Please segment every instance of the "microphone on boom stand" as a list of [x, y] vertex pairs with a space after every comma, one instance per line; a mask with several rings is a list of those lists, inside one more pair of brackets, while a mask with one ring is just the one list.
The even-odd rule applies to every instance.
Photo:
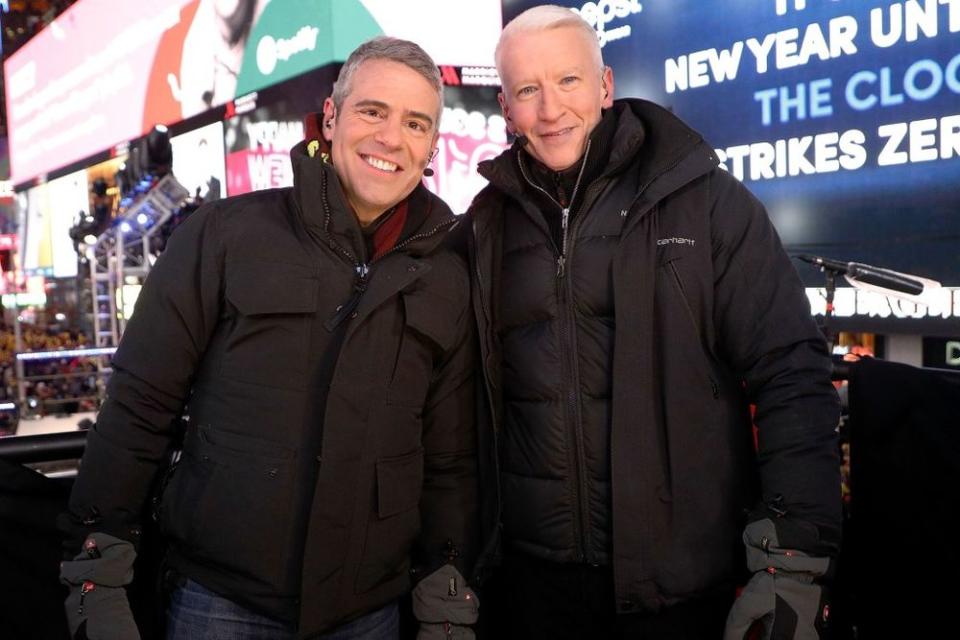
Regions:
[[883, 294], [906, 298], [919, 303], [918, 297], [927, 290], [940, 287], [940, 283], [935, 281], [857, 262], [847, 262], [806, 254], [794, 256], [819, 268], [826, 276], [826, 304], [823, 329], [831, 354], [835, 341], [829, 323], [834, 311], [834, 297], [836, 286], [836, 277], [841, 274], [849, 283], [855, 287]]

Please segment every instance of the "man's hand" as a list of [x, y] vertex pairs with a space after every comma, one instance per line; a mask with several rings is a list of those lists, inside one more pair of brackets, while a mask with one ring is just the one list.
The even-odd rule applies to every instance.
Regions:
[[734, 604], [727, 619], [724, 640], [743, 640], [754, 625], [762, 625], [761, 639], [766, 640], [818, 640], [825, 628], [829, 613], [826, 587], [818, 581], [831, 573], [830, 558], [822, 556], [812, 556], [784, 544], [803, 532], [786, 519], [765, 518], [748, 524], [744, 533], [748, 568], [755, 573]]
[[450, 564], [445, 564], [416, 585], [412, 595], [414, 615], [420, 623], [417, 640], [473, 640], [475, 634], [469, 626], [477, 621], [479, 605], [476, 595], [456, 568]]
[[74, 560], [61, 563], [60, 581], [69, 587], [70, 591], [65, 603], [65, 608], [71, 636], [75, 640], [139, 640], [140, 636], [131, 612], [124, 587], [132, 581], [134, 561], [136, 554], [132, 543], [101, 533], [93, 533], [85, 540], [82, 551]]

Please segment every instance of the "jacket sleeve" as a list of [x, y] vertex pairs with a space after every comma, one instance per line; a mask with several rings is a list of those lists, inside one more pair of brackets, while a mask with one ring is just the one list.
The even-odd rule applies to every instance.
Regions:
[[834, 553], [838, 544], [841, 515], [838, 442], [839, 401], [830, 379], [831, 365], [824, 338], [811, 315], [804, 288], [762, 204], [728, 173], [718, 170], [711, 177], [713, 198], [711, 217], [711, 231], [714, 268], [714, 322], [721, 354], [741, 377], [749, 401], [756, 406], [754, 420], [758, 430], [758, 462], [763, 504], [758, 504], [756, 515], [765, 513], [770, 505], [779, 514], [785, 512], [796, 521], [815, 527], [824, 549], [807, 551]]
[[223, 252], [215, 211], [212, 204], [193, 213], [175, 232], [146, 280], [112, 363], [114, 370], [107, 387], [107, 397], [90, 432], [78, 476], [74, 484], [67, 511], [60, 518], [60, 527], [66, 535], [66, 551], [75, 552], [89, 532], [104, 532], [137, 544], [140, 518], [157, 471], [166, 458], [196, 370], [215, 327], [220, 310]]
[[479, 499], [476, 418], [475, 403], [476, 399], [475, 376], [478, 348], [469, 302], [469, 286], [464, 272], [463, 285], [456, 330], [456, 338], [435, 369], [424, 409], [422, 441], [425, 453], [423, 492], [421, 502], [422, 532], [418, 543], [417, 572], [421, 577], [428, 575], [443, 563], [450, 561], [466, 576], [472, 567], [477, 552], [479, 528]]

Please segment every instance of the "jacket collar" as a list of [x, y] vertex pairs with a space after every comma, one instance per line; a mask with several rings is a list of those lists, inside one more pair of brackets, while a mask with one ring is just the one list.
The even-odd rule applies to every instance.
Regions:
[[[299, 142], [291, 151], [294, 177], [293, 196], [297, 209], [308, 232], [315, 238], [326, 244], [332, 241], [349, 251], [358, 263], [367, 261], [365, 242], [359, 223], [342, 189], [329, 152], [329, 146], [321, 136]], [[447, 231], [454, 226], [457, 220], [445, 202], [430, 192], [420, 182], [407, 198], [407, 220], [397, 244], [412, 255], [425, 255], [441, 243]]]
[[[639, 172], [638, 183], [643, 190], [663, 180], [663, 185], [677, 187], [717, 167], [718, 161], [700, 134], [664, 108], [643, 99], [619, 99], [611, 109], [616, 119], [616, 132], [607, 165], [601, 173], [601, 177], [611, 176], [632, 166]], [[478, 172], [496, 188], [513, 196], [522, 193], [523, 178], [519, 171], [518, 160], [523, 144], [519, 139], [512, 147], [494, 159], [482, 162], [478, 166]]]

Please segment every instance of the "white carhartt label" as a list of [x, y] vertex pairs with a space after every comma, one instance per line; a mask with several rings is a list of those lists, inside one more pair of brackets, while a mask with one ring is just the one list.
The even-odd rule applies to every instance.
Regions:
[[660, 239], [656, 242], [658, 246], [662, 246], [671, 244], [695, 246], [696, 240], [688, 238], [673, 237], [668, 238]]

